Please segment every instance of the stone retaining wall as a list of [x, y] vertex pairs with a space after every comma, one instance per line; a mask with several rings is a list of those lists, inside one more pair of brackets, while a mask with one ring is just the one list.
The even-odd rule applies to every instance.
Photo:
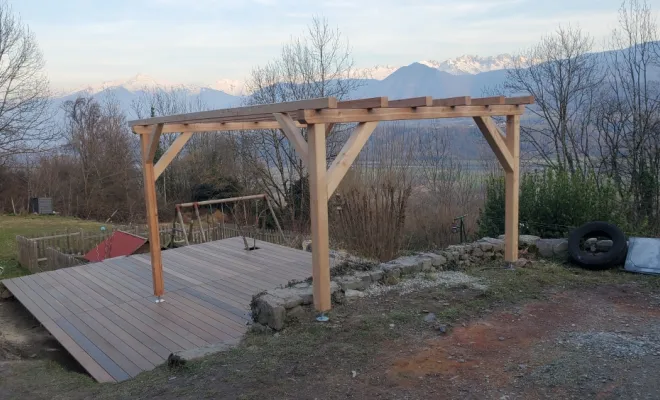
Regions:
[[[463, 269], [471, 264], [503, 258], [504, 248], [504, 235], [497, 238], [485, 238], [473, 243], [450, 246], [443, 250], [404, 256], [385, 263], [374, 263], [352, 256], [345, 252], [331, 251], [331, 258], [342, 262], [347, 271], [351, 271], [351, 263], [360, 267], [347, 274], [332, 278], [331, 287], [332, 302], [339, 303], [364, 296], [363, 291], [374, 284], [395, 284], [399, 279], [422, 272]], [[267, 327], [276, 330], [281, 330], [287, 321], [299, 318], [303, 313], [302, 307], [313, 305], [313, 289], [310, 278], [308, 282], [295, 283], [286, 287], [269, 290], [253, 296], [251, 307], [256, 329]], [[519, 240], [521, 248], [526, 248], [541, 257], [564, 261], [568, 259], [568, 241], [564, 239], [544, 239], [530, 235], [520, 235]], [[604, 252], [612, 245], [611, 241], [601, 241], [586, 244]], [[523, 267], [530, 261], [521, 258], [515, 263], [515, 267]]]

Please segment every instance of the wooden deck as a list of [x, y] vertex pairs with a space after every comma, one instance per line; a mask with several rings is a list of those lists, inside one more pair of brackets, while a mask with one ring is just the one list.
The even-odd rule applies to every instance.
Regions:
[[294, 279], [301, 280], [311, 277], [311, 253], [257, 241], [258, 250], [244, 251], [243, 239], [239, 237], [163, 251], [165, 288], [164, 303], [154, 302], [149, 254], [145, 254], [111, 259], [101, 262], [30, 275], [2, 281], [14, 295], [96, 380], [103, 382], [123, 381], [163, 363], [172, 352], [238, 339], [246, 332], [251, 297], [258, 292], [284, 284]]

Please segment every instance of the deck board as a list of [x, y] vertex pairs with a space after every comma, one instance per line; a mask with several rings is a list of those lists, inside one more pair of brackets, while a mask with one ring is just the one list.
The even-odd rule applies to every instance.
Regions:
[[227, 341], [233, 342], [245, 333], [249, 316], [249, 303], [253, 295], [261, 291], [279, 286], [295, 279], [307, 279], [311, 274], [311, 253], [257, 241], [258, 250], [245, 251], [242, 238], [239, 237], [163, 251], [163, 272], [166, 290], [163, 303], [154, 303], [149, 254], [145, 254], [109, 259], [101, 262], [25, 276], [2, 281], [13, 294], [94, 378], [101, 382], [123, 381], [164, 363], [171, 352]]

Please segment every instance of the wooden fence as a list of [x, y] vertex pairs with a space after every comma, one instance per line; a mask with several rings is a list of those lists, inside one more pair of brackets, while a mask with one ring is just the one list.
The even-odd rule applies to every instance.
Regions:
[[[132, 225], [130, 226], [114, 226], [102, 231], [73, 230], [55, 233], [40, 237], [17, 236], [18, 260], [22, 266], [32, 272], [37, 272], [78, 265], [84, 263], [82, 256], [119, 230], [145, 237], [149, 236], [147, 225]], [[189, 244], [195, 244], [241, 236], [241, 232], [248, 237], [248, 243], [251, 247], [255, 240], [268, 242], [300, 249], [304, 236], [293, 232], [284, 232], [284, 236], [277, 231], [264, 229], [248, 228], [241, 230], [238, 226], [231, 224], [204, 225], [204, 235], [196, 224], [192, 231], [189, 226], [185, 228]], [[161, 245], [170, 247], [172, 238], [172, 224], [159, 224]], [[178, 247], [186, 244], [183, 232], [180, 227], [175, 231], [174, 244]]]

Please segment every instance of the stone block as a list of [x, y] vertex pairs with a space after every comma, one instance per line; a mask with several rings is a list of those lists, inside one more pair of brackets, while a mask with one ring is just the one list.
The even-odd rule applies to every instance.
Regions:
[[565, 239], [540, 239], [536, 244], [538, 251], [539, 255], [544, 258], [568, 258], [568, 241]]
[[477, 258], [483, 258], [484, 254], [480, 247], [475, 247], [472, 252], [472, 255]]
[[341, 288], [344, 292], [347, 290], [364, 290], [366, 287], [365, 283], [360, 277], [354, 276], [343, 276], [333, 279]]
[[396, 278], [396, 279], [400, 278], [401, 274], [401, 269], [398, 264], [394, 264], [390, 262], [391, 263], [385, 263], [380, 265], [380, 269], [383, 271], [384, 277], [385, 279], [392, 278]]
[[251, 305], [253, 318], [255, 322], [268, 326], [275, 330], [280, 330], [283, 328], [286, 315], [286, 310], [284, 306], [284, 300], [280, 298], [267, 293], [254, 297]]
[[382, 270], [374, 270], [369, 272], [372, 282], [378, 282], [382, 280], [384, 274]]
[[494, 249], [494, 245], [492, 243], [486, 242], [481, 242], [480, 244], [479, 242], [480, 249], [482, 252], [486, 252], [491, 251]]
[[464, 261], [469, 260], [469, 255], [467, 254], [461, 254], [459, 258], [460, 260]]
[[542, 239], [538, 236], [532, 235], [519, 235], [519, 245], [523, 245], [528, 246], [536, 245], [536, 242], [540, 239]]
[[413, 256], [408, 256], [402, 257], [396, 259], [390, 262], [400, 267], [401, 274], [412, 274], [416, 273], [421, 272], [421, 262], [417, 257]]
[[289, 310], [287, 310], [286, 317], [287, 320], [296, 321], [301, 321], [305, 319], [306, 315], [305, 311], [302, 306], [297, 306]]
[[432, 267], [442, 267], [447, 263], [447, 259], [442, 255], [433, 253], [424, 253], [423, 256], [430, 259]]
[[282, 299], [282, 305], [287, 309], [293, 308], [300, 305], [303, 301], [302, 297], [299, 293], [299, 289], [291, 287], [287, 288], [283, 288], [270, 290], [266, 293]]
[[350, 290], [345, 291], [344, 294], [346, 301], [350, 301], [354, 300], [358, 298], [365, 297], [365, 293], [361, 291], [355, 290]]
[[178, 351], [170, 354], [168, 357], [167, 362], [168, 366], [173, 367], [177, 367], [184, 366], [189, 361], [201, 358], [213, 354], [226, 351], [239, 344], [240, 339], [228, 339], [221, 343], [217, 343], [191, 349]]
[[596, 242], [596, 248], [598, 251], [605, 252], [610, 250], [610, 249], [613, 245], [613, 241], [611, 240], [600, 240]]

